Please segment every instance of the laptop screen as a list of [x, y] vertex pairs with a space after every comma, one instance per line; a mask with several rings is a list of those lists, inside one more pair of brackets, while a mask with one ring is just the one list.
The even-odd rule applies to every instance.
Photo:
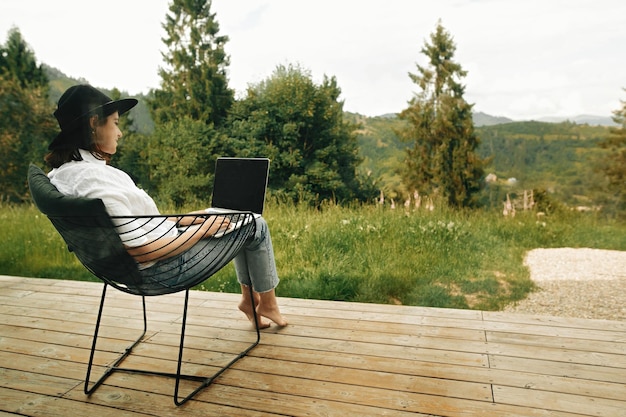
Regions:
[[263, 213], [269, 170], [269, 158], [230, 158], [222, 157], [217, 159], [216, 164], [213, 192], [211, 206], [217, 208], [251, 212], [259, 214]]

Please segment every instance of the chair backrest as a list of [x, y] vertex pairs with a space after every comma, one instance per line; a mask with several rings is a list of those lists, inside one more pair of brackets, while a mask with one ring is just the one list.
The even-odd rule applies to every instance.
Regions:
[[59, 192], [42, 170], [34, 165], [30, 165], [28, 173], [28, 181], [32, 199], [40, 211], [49, 218], [66, 243], [70, 251], [74, 253], [83, 265], [93, 274], [107, 283], [125, 291], [132, 292], [132, 288], [141, 283], [142, 279], [136, 262], [127, 252], [101, 200], [67, 196]]

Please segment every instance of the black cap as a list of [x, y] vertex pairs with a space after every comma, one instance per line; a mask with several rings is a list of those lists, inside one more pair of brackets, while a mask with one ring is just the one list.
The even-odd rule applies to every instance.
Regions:
[[133, 108], [139, 102], [133, 98], [127, 98], [114, 101], [109, 97], [95, 88], [89, 85], [77, 85], [71, 87], [63, 93], [58, 102], [57, 110], [53, 113], [58, 122], [61, 131], [50, 144], [48, 150], [62, 149], [83, 148], [88, 148], [91, 143], [85, 143], [89, 140], [79, 128], [84, 119], [96, 114], [107, 116], [116, 111], [121, 115]]

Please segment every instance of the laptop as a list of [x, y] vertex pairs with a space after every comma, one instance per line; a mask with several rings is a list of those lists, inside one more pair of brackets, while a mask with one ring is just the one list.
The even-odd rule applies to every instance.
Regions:
[[267, 186], [269, 174], [269, 166], [270, 160], [266, 158], [237, 158], [219, 157], [216, 162], [211, 209], [216, 211], [248, 211], [259, 215], [263, 214]]
[[[255, 217], [260, 217], [263, 213], [269, 174], [270, 159], [266, 158], [249, 158], [219, 157], [216, 162], [211, 207], [205, 210], [211, 214], [226, 214], [234, 212], [253, 212]], [[246, 223], [242, 220], [232, 223], [230, 228], [213, 236], [220, 237], [237, 229], [251, 221], [250, 217], [246, 216]]]

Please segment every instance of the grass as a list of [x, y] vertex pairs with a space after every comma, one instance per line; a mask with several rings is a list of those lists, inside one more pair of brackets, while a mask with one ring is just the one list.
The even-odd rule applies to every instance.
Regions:
[[[534, 287], [523, 261], [526, 252], [534, 248], [565, 247], [590, 247], [604, 249], [626, 250], [626, 225], [602, 219], [594, 215], [564, 212], [554, 216], [538, 219], [534, 213], [520, 213], [515, 218], [505, 217], [493, 212], [462, 212], [449, 210], [419, 211], [392, 210], [376, 206], [346, 207], [328, 205], [319, 210], [270, 202], [266, 216], [270, 226], [281, 283], [277, 289], [278, 296], [350, 301], [489, 310], [498, 310], [510, 303], [524, 298]], [[5, 237], [0, 245], [0, 274], [36, 277], [88, 280], [94, 280], [66, 249], [61, 239], [46, 218], [30, 205], [17, 206], [0, 204], [0, 218], [5, 226]], [[198, 288], [212, 291], [239, 292], [233, 266], [229, 265]]]

